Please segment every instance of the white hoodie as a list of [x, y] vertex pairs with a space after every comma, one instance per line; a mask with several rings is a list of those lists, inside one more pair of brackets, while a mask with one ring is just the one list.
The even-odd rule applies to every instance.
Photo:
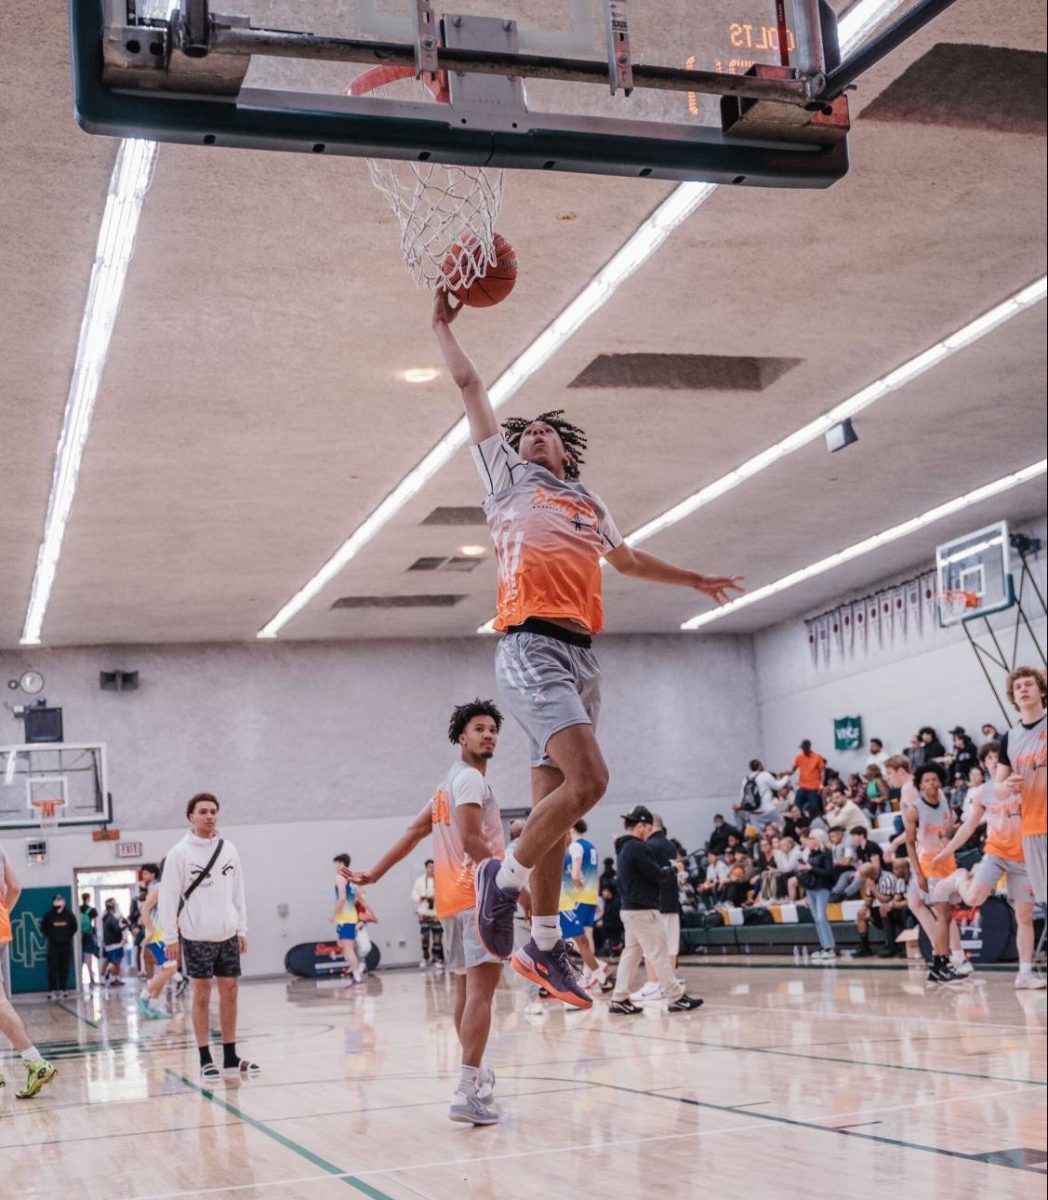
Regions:
[[208, 841], [188, 832], [171, 850], [166, 858], [160, 886], [159, 909], [159, 924], [167, 941], [174, 942], [178, 935], [189, 941], [220, 942], [247, 933], [247, 922], [243, 874], [238, 852], [228, 838], [208, 876], [194, 891], [176, 918], [180, 900], [193, 881], [207, 866], [221, 838], [217, 835]]

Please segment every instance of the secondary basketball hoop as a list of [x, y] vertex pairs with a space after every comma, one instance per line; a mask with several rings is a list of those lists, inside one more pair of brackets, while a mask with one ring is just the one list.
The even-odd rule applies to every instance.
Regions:
[[936, 593], [935, 599], [939, 609], [941, 625], [948, 625], [957, 624], [979, 608], [979, 598], [976, 593], [963, 590], [948, 590]]
[[41, 831], [47, 832], [55, 830], [60, 823], [62, 814], [66, 806], [66, 801], [59, 797], [40, 798], [35, 796], [30, 802]]
[[[453, 279], [456, 289], [466, 290], [496, 264], [494, 223], [503, 199], [504, 171], [436, 163], [421, 158], [404, 160], [366, 158], [372, 184], [382, 192], [398, 220], [401, 234], [401, 251], [417, 286], [430, 290]], [[450, 103], [446, 71], [416, 77], [412, 67], [379, 66], [361, 74], [345, 91], [351, 97], [370, 95], [395, 101]]]

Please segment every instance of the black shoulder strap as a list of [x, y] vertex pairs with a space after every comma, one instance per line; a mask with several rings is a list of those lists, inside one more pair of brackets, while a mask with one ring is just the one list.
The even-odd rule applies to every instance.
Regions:
[[209, 875], [220, 855], [224, 845], [224, 839], [220, 839], [213, 854], [203, 870], [192, 882], [181, 897], [176, 916], [180, 915], [188, 900], [193, 893]]

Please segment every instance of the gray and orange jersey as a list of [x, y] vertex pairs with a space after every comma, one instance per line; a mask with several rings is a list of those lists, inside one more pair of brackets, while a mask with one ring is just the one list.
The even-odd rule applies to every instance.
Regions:
[[1022, 783], [1021, 798], [1021, 836], [1036, 836], [1048, 833], [1048, 798], [1046, 794], [1046, 714], [1030, 726], [1019, 724], [1008, 730], [1001, 740], [999, 761], [1011, 768], [1012, 772], [1020, 777]]
[[494, 544], [498, 568], [497, 616], [494, 627], [501, 630], [523, 623], [528, 617], [570, 619], [581, 623], [593, 634], [603, 628], [601, 558], [624, 541], [600, 497], [576, 480], [559, 479], [544, 467], [524, 461], [499, 434], [471, 447], [475, 462], [488, 491], [483, 506]]
[[463, 805], [473, 804], [482, 806], [482, 834], [491, 852], [501, 854], [503, 843], [500, 812], [493, 793], [484, 776], [476, 769], [458, 759], [453, 765], [429, 804], [432, 824], [434, 868], [434, 904], [436, 917], [444, 919], [476, 906], [476, 901], [473, 875], [475, 864], [466, 853], [456, 822], [455, 809]]

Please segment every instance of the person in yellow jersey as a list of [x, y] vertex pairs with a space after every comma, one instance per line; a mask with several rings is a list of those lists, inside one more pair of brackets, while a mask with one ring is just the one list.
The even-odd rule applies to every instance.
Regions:
[[137, 1004], [140, 1014], [147, 1019], [166, 1019], [170, 1016], [165, 1010], [159, 1007], [158, 1002], [168, 984], [181, 978], [177, 965], [167, 957], [163, 928], [160, 924], [158, 907], [163, 864], [147, 863], [141, 869], [140, 873], [146, 889], [146, 897], [140, 909], [140, 918], [144, 931], [144, 952], [152, 958], [154, 965], [153, 974], [138, 997]]
[[598, 896], [598, 855], [595, 845], [584, 836], [587, 831], [587, 823], [581, 819], [574, 823], [566, 839], [567, 845], [563, 866], [559, 918], [560, 937], [572, 942], [581, 957], [584, 967], [582, 986], [587, 989], [611, 990], [607, 964], [597, 959], [594, 948], [593, 936]]
[[477, 1125], [497, 1124], [501, 1113], [492, 1105], [496, 1076], [483, 1062], [490, 1030], [493, 996], [501, 975], [501, 960], [486, 950], [477, 933], [474, 873], [477, 863], [504, 853], [499, 807], [486, 777], [487, 766], [496, 749], [503, 717], [492, 701], [478, 699], [457, 707], [451, 715], [447, 737], [460, 751], [437, 790], [399, 840], [369, 871], [354, 872], [346, 868], [342, 875], [358, 886], [377, 882], [427, 836], [432, 834], [435, 872], [435, 913], [442, 923], [445, 966], [455, 977], [454, 1024], [462, 1050], [460, 1075], [449, 1110], [450, 1120]]
[[340, 948], [354, 985], [362, 985], [363, 973], [356, 943], [359, 920], [356, 886], [345, 877], [344, 872], [349, 870], [351, 859], [347, 853], [340, 853], [333, 858], [336, 876], [335, 889], [335, 906], [329, 920], [335, 925]]

